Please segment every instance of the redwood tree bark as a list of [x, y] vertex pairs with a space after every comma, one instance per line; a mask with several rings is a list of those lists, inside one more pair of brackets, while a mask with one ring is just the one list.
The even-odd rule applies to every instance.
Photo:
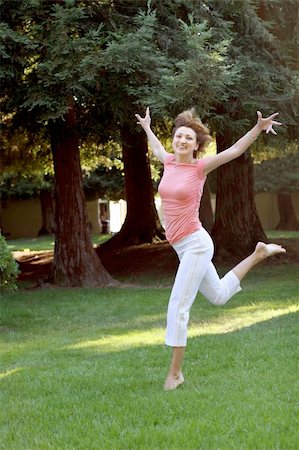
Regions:
[[116, 283], [103, 266], [92, 245], [89, 232], [88, 222], [85, 199], [83, 189], [78, 140], [75, 130], [75, 115], [72, 108], [67, 115], [65, 121], [56, 121], [51, 127], [51, 142], [54, 162], [55, 178], [56, 227], [54, 258], [54, 284], [62, 286], [71, 286], [94, 287], [114, 284]]
[[53, 195], [51, 191], [42, 190], [40, 193], [40, 201], [42, 216], [42, 224], [40, 229], [38, 233], [38, 236], [53, 234], [55, 234], [56, 229], [55, 218], [55, 208]]
[[106, 248], [118, 248], [147, 243], [151, 243], [155, 240], [165, 239], [164, 232], [159, 220], [155, 206], [150, 170], [147, 152], [147, 142], [145, 134], [140, 132], [134, 132], [127, 128], [122, 128], [121, 133], [125, 180], [125, 189], [127, 205], [127, 213], [125, 221], [119, 233], [104, 243], [101, 247]]
[[[229, 163], [222, 166], [217, 169], [217, 190], [215, 220], [212, 235], [215, 245], [215, 257], [221, 259], [226, 259], [230, 256], [244, 257], [253, 251], [257, 242], [261, 240], [265, 242], [267, 239], [258, 216], [254, 200], [253, 177], [253, 163], [249, 151]], [[229, 147], [233, 143], [225, 136], [217, 136], [217, 149], [224, 149]]]
[[280, 216], [280, 220], [277, 226], [276, 225], [276, 230], [288, 230], [292, 231], [299, 230], [299, 222], [297, 218], [290, 194], [278, 192], [277, 197], [277, 202]]

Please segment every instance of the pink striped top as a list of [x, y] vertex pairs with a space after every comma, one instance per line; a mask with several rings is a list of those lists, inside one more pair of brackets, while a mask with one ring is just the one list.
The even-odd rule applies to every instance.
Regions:
[[158, 188], [162, 201], [162, 207], [165, 223], [165, 227], [166, 237], [170, 244], [171, 244], [196, 231], [201, 228], [201, 223], [199, 219], [199, 208], [204, 186], [206, 179], [204, 172], [204, 159], [198, 160], [195, 164], [180, 163], [176, 163], [174, 154], [170, 154], [166, 158], [164, 164], [164, 172]]

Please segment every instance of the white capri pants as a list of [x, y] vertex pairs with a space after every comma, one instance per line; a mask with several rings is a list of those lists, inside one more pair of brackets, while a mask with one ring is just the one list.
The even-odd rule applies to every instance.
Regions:
[[211, 260], [214, 252], [214, 247], [212, 239], [205, 229], [201, 229], [185, 237], [172, 245], [178, 256], [180, 261], [175, 280], [171, 293], [168, 307], [166, 335], [165, 344], [174, 347], [185, 347], [187, 342], [187, 327], [189, 319], [189, 312], [198, 292], [202, 294], [212, 303], [216, 305], [223, 305], [235, 294], [241, 290], [239, 278], [230, 270], [221, 280]]

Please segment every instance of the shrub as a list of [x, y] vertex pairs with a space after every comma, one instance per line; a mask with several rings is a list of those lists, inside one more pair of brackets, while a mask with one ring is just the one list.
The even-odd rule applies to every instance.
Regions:
[[5, 239], [0, 233], [0, 291], [9, 290], [16, 290], [17, 288], [16, 281], [19, 271], [17, 262], [13, 258], [12, 254], [9, 250]]

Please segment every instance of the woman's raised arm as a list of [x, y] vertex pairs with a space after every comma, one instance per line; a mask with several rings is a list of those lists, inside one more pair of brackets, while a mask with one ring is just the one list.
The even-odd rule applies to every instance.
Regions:
[[144, 118], [137, 114], [135, 114], [135, 116], [138, 120], [137, 124], [141, 125], [145, 132], [146, 133], [149, 144], [155, 156], [163, 163], [164, 163], [165, 159], [168, 154], [159, 140], [156, 136], [151, 129], [150, 124], [151, 126], [151, 119], [150, 114], [149, 107], [147, 107], [146, 112], [146, 114]]
[[255, 141], [262, 131], [270, 132], [275, 135], [277, 134], [273, 128], [273, 125], [282, 125], [282, 123], [272, 120], [280, 113], [275, 113], [266, 118], [263, 118], [261, 112], [257, 111], [258, 120], [256, 125], [247, 133], [242, 137], [234, 144], [229, 148], [215, 155], [204, 158], [205, 166], [204, 171], [205, 175], [214, 170], [218, 167], [242, 155], [254, 141]]

